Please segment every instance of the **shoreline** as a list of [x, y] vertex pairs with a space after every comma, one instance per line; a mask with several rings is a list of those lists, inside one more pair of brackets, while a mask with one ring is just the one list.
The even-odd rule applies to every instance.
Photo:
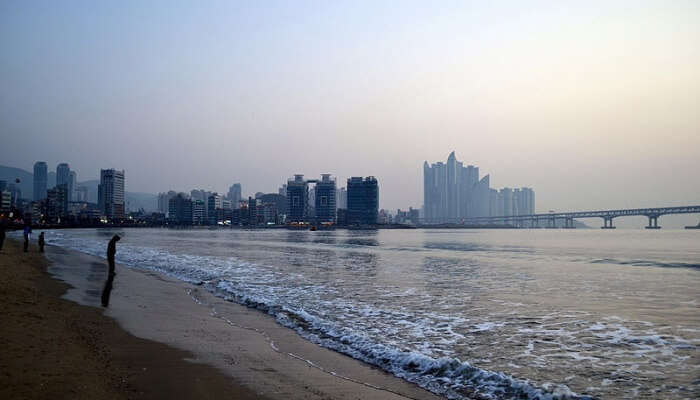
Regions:
[[[220, 299], [194, 285], [155, 273], [131, 269], [118, 264], [114, 288], [109, 308], [103, 313], [99, 310], [99, 293], [105, 276], [106, 267], [103, 259], [58, 247], [47, 246], [47, 255], [51, 262], [46, 278], [65, 286], [55, 280], [62, 280], [70, 286], [62, 297], [89, 309], [112, 321], [115, 328], [173, 350], [188, 352], [179, 360], [180, 364], [204, 366], [225, 377], [233, 384], [255, 397], [239, 396], [235, 398], [334, 399], [426, 399], [435, 400], [441, 398], [415, 385], [355, 359], [316, 345], [300, 337], [296, 332], [277, 323], [272, 317], [257, 310]], [[168, 371], [160, 371], [167, 376]]]
[[111, 318], [104, 315], [100, 309], [82, 305], [62, 298], [71, 289], [69, 285], [52, 277], [47, 270], [49, 263], [43, 254], [35, 252], [22, 253], [20, 241], [7, 238], [0, 254], [0, 337], [3, 350], [0, 354], [0, 399], [162, 399], [175, 398], [192, 399], [207, 398], [211, 399], [229, 396], [244, 400], [265, 398], [234, 381], [214, 367], [185, 361], [193, 354], [163, 344], [134, 336], [123, 329]]

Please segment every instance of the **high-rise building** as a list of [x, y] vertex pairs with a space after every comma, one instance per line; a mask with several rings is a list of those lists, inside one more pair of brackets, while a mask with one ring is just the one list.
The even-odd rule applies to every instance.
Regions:
[[192, 200], [192, 218], [193, 224], [198, 225], [203, 225], [207, 220], [205, 213], [206, 208], [204, 203], [200, 200]]
[[[260, 197], [259, 200], [262, 204], [274, 204], [276, 209], [276, 214], [279, 216], [287, 214], [287, 207], [288, 207], [286, 194], [282, 195], [275, 193], [269, 193]], [[286, 184], [285, 189], [286, 191]]]
[[52, 223], [56, 223], [60, 221], [60, 219], [66, 217], [68, 213], [68, 199], [67, 201], [68, 188], [67, 184], [57, 184], [54, 188], [47, 190], [46, 215], [47, 220]]
[[234, 183], [229, 189], [228, 195], [228, 199], [231, 201], [232, 205], [233, 208], [236, 209], [240, 207], [240, 203], [242, 199], [242, 187], [240, 183]]
[[11, 184], [7, 185], [7, 190], [10, 192], [11, 196], [11, 202], [12, 206], [17, 206], [20, 199], [22, 199], [22, 193], [21, 189], [19, 185], [14, 183], [9, 183]]
[[308, 184], [304, 179], [303, 174], [296, 174], [293, 179], [289, 179], [287, 183], [287, 197], [288, 207], [287, 222], [307, 222], [308, 213]]
[[534, 204], [534, 192], [531, 188], [523, 187], [519, 189], [515, 189], [514, 201], [517, 205], [517, 209], [518, 213], [515, 215], [530, 215], [535, 213]]
[[167, 218], [169, 211], [169, 200], [178, 194], [174, 191], [171, 190], [166, 193], [163, 192], [158, 194], [157, 205], [159, 212], [165, 214]]
[[[508, 188], [494, 192], [490, 187], [490, 175], [479, 178], [479, 168], [471, 165], [465, 167], [462, 162], [456, 160], [455, 152], [451, 152], [446, 163], [439, 162], [429, 165], [426, 160], [424, 164], [424, 202], [423, 209], [425, 223], [457, 223], [462, 222], [469, 218], [495, 216], [509, 216], [523, 213], [521, 205], [515, 201], [514, 191]], [[534, 211], [534, 192], [532, 194], [533, 203], [531, 207]]]
[[430, 165], [425, 161], [424, 166], [424, 210], [426, 222], [431, 223], [454, 222], [481, 212], [485, 209], [488, 216], [488, 188], [482, 186], [489, 181], [479, 182], [479, 168], [471, 165], [465, 167], [462, 162], [456, 160], [455, 152], [451, 152], [446, 163], [440, 162]]
[[175, 225], [191, 225], [193, 222], [193, 201], [184, 193], [178, 193], [178, 194], [169, 199], [168, 223]]
[[108, 218], [112, 219], [123, 218], [125, 215], [125, 176], [124, 171], [118, 171], [114, 169], [101, 169], [100, 182], [98, 186], [98, 199], [101, 212]]
[[68, 193], [68, 201], [71, 201], [70, 194], [72, 190], [72, 186], [71, 179], [70, 168], [69, 164], [65, 163], [61, 163], [57, 165], [56, 174], [56, 186], [63, 184], [67, 185]]
[[362, 177], [352, 177], [347, 180], [347, 223], [350, 225], [372, 225], [377, 223], [378, 216], [379, 194], [378, 182], [376, 178], [370, 176], [363, 179]]
[[1, 190], [0, 188], [0, 211], [5, 212], [10, 211], [11, 207], [11, 193], [7, 190]]
[[332, 178], [330, 174], [322, 174], [322, 179], [316, 182], [315, 191], [315, 216], [317, 221], [322, 222], [335, 222], [336, 216], [336, 180]]
[[76, 199], [77, 183], [77, 172], [73, 170], [71, 170], [69, 174], [68, 196], [70, 202], [71, 201], [75, 201]]
[[217, 193], [212, 193], [207, 200], [208, 204], [207, 209], [207, 215], [208, 221], [210, 225], [217, 225], [218, 222], [223, 220], [223, 197]]
[[336, 203], [337, 208], [342, 209], [347, 209], [347, 191], [345, 187], [343, 187], [337, 190]]
[[45, 199], [47, 196], [47, 181], [48, 179], [47, 166], [46, 162], [39, 161], [34, 164], [33, 175], [33, 201], [39, 201]]
[[209, 197], [212, 193], [213, 192], [203, 190], [201, 189], [199, 190], [195, 189], [190, 191], [190, 197], [192, 201], [196, 201], [198, 200], [203, 202], [205, 207], [205, 217], [208, 222], [208, 211], [209, 213], [208, 205]]
[[515, 215], [514, 213], [513, 190], [507, 187], [500, 189], [499, 193], [502, 197], [503, 205], [503, 212], [502, 216], [510, 216]]

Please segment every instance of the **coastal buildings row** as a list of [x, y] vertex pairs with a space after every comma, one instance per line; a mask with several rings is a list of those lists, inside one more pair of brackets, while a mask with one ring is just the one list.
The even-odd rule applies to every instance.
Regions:
[[424, 223], [459, 223], [474, 217], [526, 215], [535, 213], [535, 197], [534, 192], [531, 188], [523, 187], [518, 189], [504, 188], [497, 190], [490, 187], [490, 175], [479, 177], [479, 168], [472, 165], [465, 166], [462, 162], [457, 160], [453, 151], [445, 163], [441, 162], [430, 164], [426, 161], [423, 166], [424, 174]]
[[[301, 224], [306, 223], [348, 225], [370, 225], [377, 224], [379, 197], [379, 188], [377, 179], [373, 177], [352, 177], [347, 180], [347, 188], [336, 189], [336, 179], [329, 174], [322, 174], [321, 179], [312, 179], [306, 180], [303, 175], [298, 174], [287, 181], [286, 187], [288, 210], [287, 220], [291, 223]], [[314, 185], [310, 190], [310, 184]]]
[[378, 183], [375, 177], [354, 177], [347, 180], [347, 188], [337, 189], [336, 179], [329, 174], [324, 174], [318, 179], [305, 179], [303, 175], [299, 174], [288, 180], [277, 193], [256, 193], [255, 197], [250, 197], [246, 200], [241, 199], [241, 184], [232, 185], [227, 196], [222, 196], [217, 193], [194, 189], [188, 193], [171, 191], [158, 194], [158, 207], [160, 212], [165, 214], [169, 223], [175, 225], [230, 225], [234, 226], [269, 225], [279, 225], [288, 224], [298, 226], [313, 224], [329, 226], [338, 225], [369, 225], [376, 224], [378, 220]]
[[37, 223], [58, 224], [69, 222], [73, 225], [77, 221], [98, 221], [101, 219], [118, 220], [126, 218], [124, 193], [124, 171], [118, 171], [113, 169], [101, 170], [100, 182], [98, 186], [99, 198], [97, 204], [88, 202], [87, 188], [77, 186], [77, 173], [71, 170], [68, 163], [59, 163], [56, 169], [56, 185], [50, 188], [48, 182], [48, 168], [46, 162], [39, 161], [34, 164], [33, 187], [33, 193], [30, 199], [24, 199], [18, 185], [19, 181], [9, 184], [4, 181], [0, 181], [0, 211], [5, 212], [13, 210], [24, 219], [33, 221]]
[[[277, 193], [256, 193], [255, 197], [243, 198], [242, 186], [239, 182], [231, 185], [226, 195], [199, 189], [191, 190], [188, 194], [169, 191], [157, 195], [157, 219], [176, 224], [209, 225], [246, 225], [299, 223], [303, 224], [352, 225], [372, 225], [388, 219], [378, 212], [379, 190], [377, 178], [371, 177], [352, 177], [348, 179], [346, 187], [338, 188], [336, 178], [324, 173], [319, 179], [305, 179], [303, 175], [297, 175], [286, 182]], [[63, 224], [69, 221], [85, 220], [110, 222], [128, 219], [135, 215], [145, 215], [144, 211], [127, 213], [124, 170], [101, 169], [99, 182], [90, 193], [85, 185], [77, 184], [77, 174], [68, 163], [61, 163], [56, 166], [55, 179], [49, 175], [47, 162], [37, 161], [34, 165], [32, 200], [23, 199], [18, 179], [16, 183], [0, 181], [0, 212], [23, 210], [26, 217], [38, 222], [53, 224]]]
[[188, 226], [193, 225], [225, 225], [229, 226], [268, 225], [276, 225], [283, 222], [286, 203], [280, 200], [278, 194], [260, 194], [259, 198], [250, 198], [246, 201], [240, 201], [234, 209], [232, 202], [215, 192], [208, 195], [206, 202], [196, 197], [198, 195], [197, 191], [193, 191], [189, 194], [182, 192], [176, 193], [168, 199], [167, 222], [172, 225]]

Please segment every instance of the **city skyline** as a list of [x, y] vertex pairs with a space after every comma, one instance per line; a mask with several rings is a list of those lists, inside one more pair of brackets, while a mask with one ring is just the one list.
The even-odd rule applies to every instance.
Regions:
[[389, 2], [316, 4], [232, 5], [225, 2], [199, 6], [174, 1], [164, 14], [158, 6], [125, 2], [118, 7], [95, 3], [88, 19], [79, 3], [7, 6], [0, 17], [0, 43], [7, 57], [0, 65], [2, 144], [13, 150], [4, 154], [2, 164], [31, 171], [36, 160], [46, 161], [51, 172], [59, 162], [68, 162], [81, 180], [97, 179], [100, 168], [116, 166], [129, 172], [129, 191], [154, 193], [202, 188], [224, 194], [234, 181], [255, 191], [272, 192], [293, 172], [314, 176], [329, 172], [342, 181], [352, 176], [378, 176], [382, 182], [381, 208], [392, 209], [422, 206], [422, 161], [440, 159], [453, 149], [467, 162], [490, 172], [492, 187], [519, 187], [523, 181], [537, 190], [538, 211], [625, 208], [700, 203], [699, 117], [695, 98], [700, 86], [700, 5], [695, 2], [649, 2], [530, 4], [444, 4], [437, 8], [407, 1], [400, 9]]
[[[465, 180], [469, 180], [474, 191], [481, 194], [474, 204], [470, 196], [459, 199], [465, 194], [458, 194], [454, 192], [466, 189], [466, 187], [461, 189], [455, 188], [449, 199], [444, 199], [446, 208], [441, 211], [442, 215], [436, 218], [435, 211], [425, 210], [425, 204], [415, 209], [411, 205], [399, 207], [395, 209], [386, 209], [377, 204], [380, 220], [383, 216], [398, 217], [403, 220], [408, 217], [410, 210], [420, 211], [421, 221], [428, 223], [443, 223], [447, 222], [458, 223], [464, 222], [471, 218], [537, 214], [545, 214], [545, 211], [535, 209], [535, 197], [533, 189], [527, 187], [513, 188], [506, 187], [499, 189], [490, 188], [490, 174], [479, 178], [479, 168], [471, 165], [464, 167], [462, 161], [457, 161], [454, 151], [449, 154], [447, 163], [439, 162], [430, 165], [425, 160], [423, 165], [424, 177], [423, 187], [424, 191], [424, 199], [428, 192], [425, 185], [429, 182], [426, 173], [431, 170], [431, 175], [445, 174], [448, 166], [455, 170], [453, 178], [461, 176], [457, 170], [463, 169]], [[144, 208], [146, 212], [157, 211], [167, 214], [169, 209], [169, 199], [178, 195], [185, 195], [191, 202], [193, 206], [192, 215], [196, 217], [197, 211], [197, 200], [202, 204], [200, 212], [204, 221], [211, 218], [208, 205], [212, 195], [216, 196], [229, 206], [216, 209], [235, 209], [240, 201], [246, 202], [246, 197], [241, 198], [241, 183], [233, 183], [226, 194], [213, 190], [193, 189], [189, 191], [176, 191], [171, 189], [166, 192], [152, 193], [131, 193], [135, 195], [149, 195], [153, 197], [152, 205]], [[66, 170], [62, 173], [73, 180], [64, 184], [65, 188], [66, 207], [71, 200], [77, 207], [78, 203], [90, 204], [89, 188], [82, 185], [76, 185], [77, 171], [70, 170], [69, 163], [59, 163], [54, 178], [57, 184], [48, 191], [51, 198], [51, 189], [59, 190], [58, 177], [60, 168]], [[695, 217], [691, 215], [669, 214], [664, 216], [664, 225], [673, 228], [679, 228], [693, 222]], [[123, 178], [121, 178], [121, 205], [124, 215], [128, 212], [138, 211], [143, 206], [142, 199], [138, 201], [139, 206], [130, 207], [128, 198], [129, 193], [124, 189]], [[618, 221], [617, 226], [624, 228], [637, 228], [641, 217], [632, 216]], [[348, 208], [339, 206], [347, 199], [346, 187], [336, 187], [333, 202], [339, 205], [334, 208]], [[92, 206], [96, 206], [104, 212], [105, 208], [100, 203], [99, 184], [92, 195], [97, 196], [96, 203], [92, 201]], [[309, 189], [307, 194], [309, 207], [313, 207], [315, 202], [315, 187]], [[258, 199], [262, 196], [277, 196], [275, 192], [256, 192], [254, 197], [252, 193], [247, 199]], [[35, 172], [38, 167], [41, 179], [41, 167], [46, 168], [46, 162], [38, 161], [33, 164]], [[278, 190], [280, 194], [287, 191], [288, 184], [283, 184]], [[81, 197], [70, 200], [66, 198], [71, 191], [75, 195]], [[34, 196], [26, 197], [20, 189], [18, 193], [26, 200], [32, 200]], [[29, 184], [33, 189], [45, 182], [35, 182]], [[324, 179], [329, 179], [333, 174], [321, 174]], [[448, 196], [449, 189], [443, 186], [444, 196]], [[313, 183], [322, 181], [312, 179], [304, 182]], [[452, 211], [465, 215], [450, 216]], [[568, 212], [575, 212], [584, 210], [557, 210]], [[114, 171], [114, 169], [105, 170], [101, 168], [101, 175], [106, 171]], [[70, 184], [74, 185], [73, 190], [68, 189]], [[332, 177], [333, 184], [334, 186], [336, 177]], [[550, 214], [556, 210], [547, 210]], [[472, 183], [470, 178], [477, 178]], [[436, 179], [431, 184], [438, 184]], [[123, 177], [124, 171], [116, 171], [121, 173]], [[442, 180], [449, 179], [447, 175]], [[686, 206], [690, 203], [678, 205]], [[455, 211], [449, 208], [456, 207]], [[350, 176], [348, 183], [352, 180]], [[28, 174], [31, 172], [23, 171]], [[83, 184], [87, 182], [78, 182]]]

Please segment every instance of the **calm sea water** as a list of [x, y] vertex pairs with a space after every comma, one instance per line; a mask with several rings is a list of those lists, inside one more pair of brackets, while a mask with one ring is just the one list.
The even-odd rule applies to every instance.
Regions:
[[67, 230], [48, 232], [48, 242], [104, 257], [107, 241], [115, 233], [122, 235], [117, 254], [118, 261], [132, 267], [155, 270], [192, 282], [200, 282], [217, 295], [266, 311], [307, 339], [366, 361], [448, 397], [481, 396], [487, 398], [597, 398], [698, 399], [700, 393], [700, 231], [592, 230], [382, 230], [378, 231], [196, 230], [129, 229], [125, 230]]

